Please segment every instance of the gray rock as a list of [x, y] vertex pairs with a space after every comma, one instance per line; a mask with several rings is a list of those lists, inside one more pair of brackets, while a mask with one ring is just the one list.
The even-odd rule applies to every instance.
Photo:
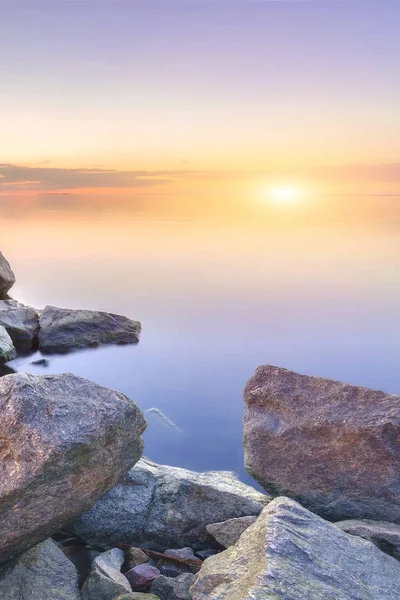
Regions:
[[0, 300], [0, 326], [5, 327], [13, 342], [16, 350], [30, 350], [37, 345], [37, 339], [39, 328], [39, 312], [35, 309], [10, 299], [10, 300]]
[[69, 525], [69, 530], [83, 538], [91, 544], [105, 547], [122, 543], [138, 546], [145, 544], [156, 549], [189, 546], [196, 549], [209, 548], [212, 540], [206, 530], [206, 525], [231, 518], [250, 515], [258, 515], [271, 498], [240, 482], [232, 473], [222, 472], [198, 473], [179, 468], [159, 465], [142, 458], [136, 466], [127, 473], [124, 481], [119, 484], [86, 513]]
[[103, 343], [138, 343], [142, 324], [126, 317], [109, 313], [85, 310], [77, 310], [63, 309], [47, 305], [40, 315], [39, 348], [44, 353], [62, 353], [70, 351], [76, 348], [93, 347]]
[[196, 556], [200, 558], [200, 559], [204, 561], [205, 560], [211, 556], [213, 556], [219, 552], [218, 550], [214, 549], [207, 549], [205, 550], [200, 550], [196, 552]]
[[16, 356], [16, 351], [12, 341], [6, 329], [2, 326], [0, 326], [0, 364], [4, 363], [14, 359]]
[[126, 570], [132, 569], [136, 566], [149, 562], [149, 558], [140, 548], [130, 547], [125, 553], [126, 558], [125, 562], [125, 566]]
[[208, 532], [218, 543], [227, 548], [236, 544], [243, 532], [256, 521], [257, 517], [253, 516], [248, 516], [244, 517], [236, 518], [219, 523], [215, 523], [207, 526], [206, 528]]
[[139, 592], [130, 592], [132, 593], [122, 595], [117, 598], [114, 599], [116, 600], [158, 600], [160, 599], [156, 596], [152, 594]]
[[267, 599], [282, 600], [396, 600], [400, 597], [400, 566], [398, 562], [380, 551], [371, 543], [343, 532], [337, 527], [310, 512], [292, 500], [285, 498], [276, 498], [263, 511], [257, 521], [244, 532], [236, 545], [214, 557], [210, 557], [204, 564], [191, 589], [193, 600], [263, 600]]
[[121, 568], [124, 561], [124, 554], [122, 550], [114, 548], [99, 555], [94, 561], [92, 571], [82, 587], [82, 600], [113, 600], [117, 596], [131, 591], [131, 587], [127, 579], [121, 572]]
[[0, 298], [6, 297], [8, 292], [15, 283], [15, 276], [8, 262], [0, 251]]
[[400, 561], [400, 525], [381, 521], [363, 520], [347, 520], [334, 523], [344, 531], [349, 534], [361, 537], [372, 542], [381, 550]]
[[245, 465], [248, 471], [265, 489], [292, 497], [311, 510], [329, 520], [360, 518], [400, 522], [400, 396], [320, 378], [305, 376], [272, 366], [259, 367], [245, 389], [246, 412], [244, 422]]
[[24, 554], [13, 564], [0, 566], [0, 600], [80, 600], [80, 596], [78, 584], [78, 575], [74, 566], [52, 540], [49, 539], [34, 547]]
[[36, 544], [55, 532], [66, 522], [85, 511], [107, 492], [140, 457], [143, 445], [141, 435], [146, 425], [143, 415], [135, 403], [122, 394], [71, 374], [44, 376], [19, 373], [0, 378], [0, 466], [0, 563]]
[[151, 592], [160, 598], [160, 600], [191, 600], [192, 596], [190, 592], [190, 589], [194, 582], [196, 576], [194, 574], [186, 573], [174, 578], [166, 577], [162, 575], [157, 579], [154, 582], [151, 587]]
[[[157, 566], [159, 569], [161, 574], [170, 577], [176, 577], [180, 574], [190, 572], [195, 573], [200, 569], [186, 565], [181, 565], [178, 563], [172, 563], [174, 562], [160, 560]], [[168, 549], [164, 551], [165, 555], [184, 559], [195, 560], [197, 559], [192, 549], [188, 547], [180, 549]]]

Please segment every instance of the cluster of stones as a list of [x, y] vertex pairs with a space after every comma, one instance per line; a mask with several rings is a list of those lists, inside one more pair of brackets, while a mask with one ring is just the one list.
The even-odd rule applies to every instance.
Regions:
[[400, 396], [295, 373], [265, 365], [258, 369], [245, 388], [244, 450], [246, 468], [265, 491], [259, 491], [240, 482], [231, 472], [198, 473], [154, 463], [142, 457], [146, 421], [140, 408], [128, 397], [71, 374], [42, 376], [19, 373], [0, 377], [0, 599], [5, 600], [350, 600], [399, 600], [400, 588]]

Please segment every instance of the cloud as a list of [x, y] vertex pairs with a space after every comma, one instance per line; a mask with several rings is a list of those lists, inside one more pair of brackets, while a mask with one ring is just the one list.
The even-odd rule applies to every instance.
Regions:
[[99, 169], [72, 169], [22, 166], [7, 164], [0, 164], [0, 191], [6, 191], [12, 189], [19, 189], [25, 191], [31, 191], [35, 190], [47, 192], [62, 190], [103, 188], [137, 188], [153, 186], [167, 183], [173, 181], [174, 172], [150, 171], [138, 171], [132, 170], [126, 171]]

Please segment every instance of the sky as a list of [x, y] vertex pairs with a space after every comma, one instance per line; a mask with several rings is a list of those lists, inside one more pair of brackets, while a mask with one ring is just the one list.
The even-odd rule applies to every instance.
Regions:
[[191, 185], [264, 181], [297, 181], [331, 191], [400, 194], [400, 2], [396, 0], [275, 0], [0, 0], [0, 193], [68, 193], [109, 189], [156, 193]]

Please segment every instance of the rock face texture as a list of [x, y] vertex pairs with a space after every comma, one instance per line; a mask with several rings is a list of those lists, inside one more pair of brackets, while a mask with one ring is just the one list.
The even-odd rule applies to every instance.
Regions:
[[93, 568], [89, 576], [86, 580], [82, 588], [82, 600], [113, 600], [117, 596], [131, 591], [131, 587], [127, 579], [121, 572], [121, 568], [124, 561], [124, 554], [122, 550], [114, 548], [99, 555], [94, 561]]
[[0, 326], [4, 326], [11, 338], [17, 350], [30, 350], [37, 345], [37, 339], [39, 328], [39, 313], [34, 308], [21, 304], [14, 300], [2, 300], [0, 303]]
[[190, 592], [190, 589], [195, 579], [195, 574], [186, 573], [174, 578], [161, 576], [156, 579], [152, 585], [151, 590], [160, 600], [191, 600], [192, 596]]
[[48, 539], [30, 550], [23, 555], [13, 564], [4, 565], [0, 567], [0, 600], [80, 600], [80, 594], [78, 586], [78, 575], [74, 566], [52, 540]]
[[247, 384], [244, 395], [246, 406], [244, 425], [245, 464], [248, 471], [266, 490], [292, 497], [311, 510], [329, 520], [341, 520], [351, 518], [362, 518], [400, 522], [400, 396], [320, 378], [306, 376], [273, 366], [262, 366], [257, 369], [255, 375]]
[[396, 560], [383, 553], [370, 542], [346, 534], [337, 527], [310, 512], [292, 500], [285, 498], [276, 498], [263, 511], [258, 520], [243, 533], [236, 545], [206, 560], [191, 589], [193, 600], [284, 600], [398, 600], [400, 593], [400, 565]]
[[76, 310], [64, 309], [46, 305], [40, 316], [39, 348], [42, 352], [51, 353], [62, 353], [70, 351], [75, 348], [94, 347], [104, 343], [116, 343], [121, 344], [138, 342], [141, 329], [141, 324], [137, 321], [133, 321], [127, 317], [103, 312], [84, 310]]
[[16, 351], [12, 341], [6, 329], [2, 326], [0, 326], [0, 364], [13, 360], [16, 356]]
[[381, 550], [400, 561], [400, 526], [392, 523], [367, 520], [348, 520], [335, 523], [338, 527], [349, 534], [361, 537], [374, 543]]
[[211, 524], [206, 527], [208, 532], [218, 543], [227, 548], [236, 544], [243, 532], [256, 521], [256, 516], [247, 516], [228, 520], [224, 522]]
[[44, 376], [19, 373], [0, 378], [0, 563], [42, 541], [65, 523], [89, 508], [105, 493], [114, 486], [123, 475], [141, 456], [143, 444], [141, 437], [146, 425], [143, 415], [135, 403], [123, 395], [71, 374]]
[[232, 473], [224, 472], [198, 473], [178, 468], [159, 465], [142, 458], [137, 465], [127, 473], [125, 479], [99, 500], [95, 506], [68, 526], [69, 530], [77, 534], [92, 544], [106, 547], [123, 543], [136, 546], [146, 544], [154, 549], [177, 548], [188, 546], [194, 548], [209, 548], [212, 539], [206, 530], [206, 525], [231, 518], [249, 515], [258, 515], [271, 498], [240, 482]]
[[0, 251], [0, 298], [6, 297], [8, 292], [15, 283], [15, 276], [8, 262]]

